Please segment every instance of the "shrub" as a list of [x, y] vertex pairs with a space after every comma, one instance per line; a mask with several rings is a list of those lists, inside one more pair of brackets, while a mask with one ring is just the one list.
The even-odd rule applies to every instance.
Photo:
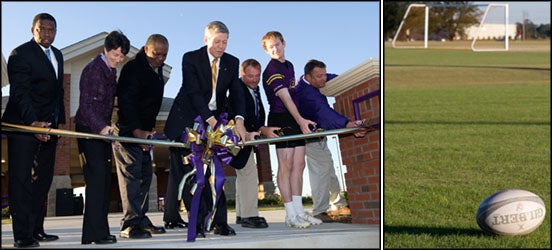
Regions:
[[2, 211], [2, 219], [9, 219], [11, 215], [10, 214], [9, 207], [5, 207], [7, 208], [3, 208]]

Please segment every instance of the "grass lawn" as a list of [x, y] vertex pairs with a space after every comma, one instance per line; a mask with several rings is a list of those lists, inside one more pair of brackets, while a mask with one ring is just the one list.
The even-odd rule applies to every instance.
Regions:
[[[386, 44], [384, 58], [384, 152], [383, 184], [384, 216], [383, 220], [384, 248], [550, 248], [550, 53], [550, 40], [539, 43], [531, 43], [531, 50], [520, 49], [504, 52], [476, 52], [466, 49], [440, 47], [436, 49], [393, 49]], [[528, 235], [511, 237], [486, 235], [477, 225], [475, 215], [478, 206], [487, 196], [500, 190], [513, 188], [528, 190], [540, 196], [546, 204], [546, 219], [540, 227]]]

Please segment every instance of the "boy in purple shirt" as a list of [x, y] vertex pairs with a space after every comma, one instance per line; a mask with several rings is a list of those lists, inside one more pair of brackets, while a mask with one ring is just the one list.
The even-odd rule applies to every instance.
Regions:
[[[262, 39], [262, 45], [264, 50], [271, 58], [263, 73], [263, 85], [270, 107], [267, 125], [274, 127], [280, 127], [284, 135], [291, 135], [311, 132], [309, 128], [310, 125], [317, 125], [314, 122], [303, 118], [299, 113], [297, 106], [298, 101], [293, 92], [295, 85], [295, 80], [293, 64], [285, 59], [284, 50], [286, 43], [281, 33], [277, 31], [270, 31], [265, 34]], [[287, 227], [306, 228], [312, 224], [316, 225], [322, 223], [322, 221], [313, 217], [304, 210], [302, 203], [302, 178], [305, 165], [305, 140], [295, 140], [276, 143], [276, 148], [278, 163], [277, 184], [283, 199], [286, 212], [286, 223]]]

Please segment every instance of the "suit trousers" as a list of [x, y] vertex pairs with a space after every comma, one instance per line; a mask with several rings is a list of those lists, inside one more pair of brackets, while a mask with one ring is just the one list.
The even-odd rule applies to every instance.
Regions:
[[253, 217], [258, 216], [258, 174], [257, 165], [254, 159], [254, 150], [251, 150], [249, 157], [245, 166], [241, 169], [236, 169], [236, 212], [236, 216], [244, 218]]
[[170, 168], [167, 185], [167, 189], [164, 201], [165, 203], [163, 217], [163, 221], [167, 223], [170, 222], [176, 223], [179, 222], [184, 222], [180, 214], [180, 206], [181, 200], [178, 196], [180, 182], [184, 175], [184, 165], [182, 161], [182, 157], [185, 151], [181, 148], [169, 148], [170, 152]]
[[11, 133], [7, 135], [8, 149], [8, 191], [10, 212], [12, 217], [12, 227], [15, 240], [23, 240], [32, 238], [34, 232], [40, 233], [44, 231], [43, 225], [46, 212], [46, 201], [53, 178], [56, 148], [58, 140], [57, 136], [52, 136], [50, 141], [45, 142], [41, 142], [32, 134], [25, 134]]
[[347, 205], [346, 200], [342, 197], [338, 180], [336, 175], [332, 156], [327, 144], [327, 139], [325, 136], [323, 139], [317, 140], [307, 140], [306, 145], [307, 164], [309, 172], [309, 179], [311, 188], [313, 203], [313, 214], [316, 215], [331, 209], [332, 210], [338, 209]]
[[[82, 234], [82, 241], [97, 241], [105, 238], [110, 235], [110, 230], [108, 222], [109, 204], [110, 206], [112, 162], [112, 152], [111, 143], [103, 140], [89, 139], [84, 139], [78, 138], [77, 140], [80, 158], [83, 170], [84, 177], [86, 185], [85, 190], [85, 209], [83, 217]], [[88, 127], [77, 124], [75, 131], [91, 133]]]
[[113, 150], [113, 154], [117, 169], [118, 180], [123, 210], [123, 218], [121, 222], [121, 231], [130, 226], [146, 227], [153, 224], [146, 215], [149, 208], [149, 191], [152, 180], [152, 162], [151, 151], [143, 151], [138, 144], [114, 142], [112, 146]]

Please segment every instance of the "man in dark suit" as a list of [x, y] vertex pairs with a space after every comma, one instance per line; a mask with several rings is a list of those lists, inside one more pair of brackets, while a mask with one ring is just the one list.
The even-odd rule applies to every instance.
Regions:
[[[51, 45], [55, 39], [57, 25], [54, 17], [46, 13], [40, 13], [34, 17], [31, 29], [34, 38], [14, 49], [10, 55], [7, 66], [9, 79], [11, 85], [9, 98], [2, 121], [10, 123], [39, 127], [45, 127], [58, 128], [59, 124], [65, 124], [65, 116], [63, 80], [63, 57], [60, 51]], [[9, 205], [11, 213], [15, 247], [39, 247], [38, 241], [48, 241], [57, 240], [58, 236], [45, 234], [43, 226], [46, 209], [45, 202], [53, 179], [56, 148], [59, 137], [46, 135], [21, 133], [9, 133], [8, 139]]]
[[[117, 135], [142, 139], [150, 139], [155, 133], [156, 118], [159, 112], [163, 98], [164, 89], [163, 66], [168, 53], [169, 43], [165, 36], [158, 34], [151, 34], [144, 45], [136, 55], [135, 59], [127, 62], [121, 71], [116, 92], [119, 107], [118, 114], [118, 119], [115, 130]], [[123, 143], [115, 142], [113, 146], [113, 155], [116, 165], [123, 211], [123, 218], [121, 222], [121, 228], [120, 237], [136, 239], [141, 238], [150, 238], [152, 234], [165, 233], [165, 228], [154, 226], [146, 214], [149, 209], [149, 191], [152, 179], [152, 164], [151, 149], [149, 145], [129, 143]]]
[[[266, 228], [268, 225], [264, 217], [259, 217], [258, 208], [258, 174], [257, 165], [253, 156], [255, 152], [254, 146], [244, 146], [239, 152], [230, 162], [230, 166], [236, 168], [236, 224], [241, 224], [242, 227], [255, 228]], [[281, 128], [278, 127], [264, 127], [265, 111], [260, 96], [260, 89], [258, 86], [260, 80], [261, 66], [259, 62], [254, 59], [247, 59], [241, 64], [240, 75], [244, 96], [239, 98], [244, 98], [246, 106], [245, 119], [244, 124], [248, 134], [259, 133], [269, 138], [279, 137], [273, 132]]]
[[[168, 138], [175, 141], [182, 141], [181, 136], [185, 128], [193, 128], [194, 120], [198, 115], [213, 128], [217, 125], [217, 120], [220, 114], [227, 111], [227, 92], [230, 91], [230, 96], [243, 97], [243, 91], [238, 77], [239, 59], [225, 52], [229, 34], [228, 28], [222, 22], [214, 21], [206, 26], [205, 30], [204, 41], [206, 45], [197, 50], [184, 53], [182, 65], [183, 79], [182, 85], [175, 99], [167, 119], [164, 131]], [[167, 226], [180, 221], [178, 195], [178, 186], [183, 176], [193, 170], [194, 166], [185, 161], [191, 150], [183, 148], [170, 148], [170, 168], [165, 205], [164, 220]], [[197, 218], [190, 218], [190, 223], [197, 220], [197, 228], [189, 229], [188, 240], [195, 240], [195, 235], [191, 235], [197, 230], [198, 235], [204, 236], [204, 231], [211, 229], [204, 226], [208, 223], [203, 223], [206, 217], [212, 210], [213, 203], [210, 189], [207, 184], [202, 193], [202, 197]], [[225, 194], [221, 192], [212, 224], [215, 234], [226, 235], [235, 235], [235, 231], [227, 225], [227, 211]], [[245, 142], [245, 131], [243, 117], [245, 106], [242, 98], [232, 98], [231, 105], [236, 114], [234, 118], [237, 136]], [[183, 198], [188, 214], [191, 210], [192, 198], [191, 190], [194, 183], [188, 182], [183, 191]], [[212, 174], [208, 169], [204, 179], [206, 180]]]

